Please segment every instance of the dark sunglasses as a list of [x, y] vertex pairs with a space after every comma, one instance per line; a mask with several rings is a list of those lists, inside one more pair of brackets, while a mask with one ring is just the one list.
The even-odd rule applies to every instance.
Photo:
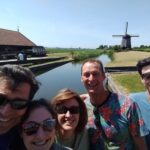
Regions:
[[56, 112], [59, 114], [63, 114], [67, 113], [68, 110], [71, 114], [77, 114], [81, 111], [80, 110], [78, 106], [72, 106], [68, 108], [68, 107], [61, 105], [60, 105], [56, 107]]
[[47, 119], [45, 120], [41, 123], [40, 123], [33, 121], [28, 122], [22, 125], [22, 128], [24, 132], [25, 132], [27, 136], [32, 136], [30, 135], [36, 134], [40, 126], [41, 126], [44, 131], [46, 131], [50, 132], [54, 129], [56, 121], [54, 120], [56, 119]]
[[28, 100], [16, 98], [17, 99], [11, 99], [13, 100], [8, 99], [5, 95], [1, 94], [0, 95], [0, 106], [5, 106], [8, 102], [10, 104], [13, 109], [22, 109], [26, 107], [27, 107], [27, 106], [29, 102]]
[[149, 80], [150, 80], [150, 72], [142, 74], [142, 78]]

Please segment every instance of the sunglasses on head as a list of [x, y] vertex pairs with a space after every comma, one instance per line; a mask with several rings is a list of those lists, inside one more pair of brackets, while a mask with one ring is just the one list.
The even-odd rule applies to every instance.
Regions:
[[142, 74], [142, 78], [149, 80], [150, 80], [150, 72]]
[[48, 119], [44, 120], [44, 121], [40, 123], [33, 121], [28, 122], [22, 125], [22, 130], [23, 128], [24, 133], [26, 133], [26, 135], [30, 136], [37, 133], [37, 132], [40, 126], [41, 127], [42, 127], [43, 130], [46, 131], [50, 132], [54, 129], [56, 121], [54, 120], [56, 119]]
[[81, 111], [80, 110], [78, 106], [74, 106], [68, 107], [61, 105], [60, 105], [56, 107], [56, 112], [59, 114], [63, 114], [67, 113], [68, 110], [71, 114], [77, 114]]
[[14, 99], [11, 99], [11, 100], [6, 97], [5, 95], [1, 94], [0, 95], [0, 106], [4, 106], [9, 103], [13, 109], [22, 109], [26, 107], [27, 107], [27, 106], [29, 102], [28, 100], [18, 98]]

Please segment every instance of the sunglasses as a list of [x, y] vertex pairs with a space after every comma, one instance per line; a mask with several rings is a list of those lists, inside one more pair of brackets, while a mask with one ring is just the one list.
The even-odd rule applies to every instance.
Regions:
[[149, 80], [150, 80], [150, 72], [142, 74], [142, 78]]
[[68, 110], [71, 114], [78, 114], [80, 112], [80, 108], [78, 106], [74, 106], [68, 107], [61, 105], [60, 105], [56, 107], [56, 112], [59, 114], [66, 114]]
[[18, 98], [14, 99], [11, 100], [6, 97], [5, 95], [1, 94], [0, 95], [0, 106], [4, 106], [9, 103], [13, 109], [22, 109], [26, 107], [27, 107], [27, 106], [29, 102], [28, 100]]
[[55, 119], [47, 119], [45, 120], [41, 123], [40, 123], [33, 121], [28, 122], [22, 125], [22, 130], [23, 128], [24, 134], [25, 132], [27, 136], [30, 136], [36, 134], [39, 128], [39, 127], [43, 127], [41, 128], [45, 131], [51, 132], [54, 128], [56, 123]]

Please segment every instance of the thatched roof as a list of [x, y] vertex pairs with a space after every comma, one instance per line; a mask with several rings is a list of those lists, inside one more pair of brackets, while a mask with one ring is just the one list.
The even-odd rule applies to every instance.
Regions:
[[13, 31], [4, 29], [0, 29], [0, 45], [10, 45], [25, 46], [36, 46], [36, 44], [35, 44], [30, 40], [18, 31]]

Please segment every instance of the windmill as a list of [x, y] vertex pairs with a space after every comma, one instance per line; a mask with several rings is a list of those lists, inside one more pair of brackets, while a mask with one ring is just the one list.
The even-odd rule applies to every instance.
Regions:
[[122, 49], [131, 49], [131, 37], [139, 37], [139, 35], [131, 35], [127, 33], [128, 27], [128, 22], [126, 22], [125, 33], [124, 35], [111, 35], [114, 37], [122, 37], [121, 48]]

